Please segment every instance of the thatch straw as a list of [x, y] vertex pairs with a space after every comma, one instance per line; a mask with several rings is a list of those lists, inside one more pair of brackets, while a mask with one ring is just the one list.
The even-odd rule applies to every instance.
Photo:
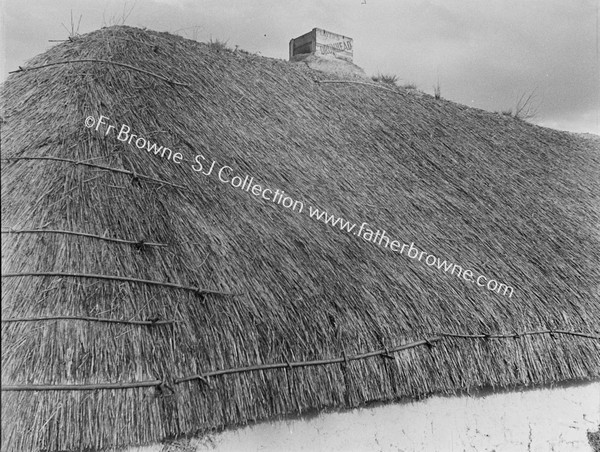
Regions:
[[20, 230], [11, 229], [1, 231], [2, 234], [46, 234], [50, 233], [55, 234], [63, 234], [87, 237], [92, 237], [101, 240], [112, 242], [128, 244], [139, 247], [148, 246], [165, 247], [169, 244], [146, 242], [143, 239], [135, 241], [110, 237], [103, 236], [74, 231], [56, 230], [42, 229]]
[[[354, 83], [314, 83], [338, 78], [298, 65], [237, 52], [215, 52], [211, 47], [167, 34], [113, 26], [61, 44], [33, 60], [28, 67], [51, 66], [12, 74], [2, 88], [2, 228], [82, 232], [86, 233], [3, 233], [3, 281], [3, 318], [25, 320], [2, 323], [3, 388], [42, 386], [45, 390], [3, 391], [2, 450], [75, 450], [123, 447], [305, 411], [486, 387], [510, 387], [600, 377], [600, 264], [600, 140], [556, 131], [446, 101]], [[109, 116], [114, 125], [126, 124], [143, 137], [182, 153], [188, 163], [199, 153], [306, 203], [358, 222], [367, 221], [391, 236], [516, 287], [513, 298], [503, 297], [284, 208], [163, 159], [82, 125], [85, 117]], [[160, 327], [89, 320], [80, 318], [176, 322]], [[170, 246], [133, 246], [97, 238], [110, 237]], [[74, 60], [102, 60], [117, 64], [53, 64]], [[190, 86], [181, 88], [145, 72]], [[217, 293], [201, 293], [180, 288], [206, 288]], [[418, 345], [392, 353], [394, 346]]]
[[21, 273], [6, 273], [2, 274], [2, 278], [9, 278], [30, 276], [37, 277], [45, 277], [49, 276], [58, 277], [66, 277], [81, 278], [96, 279], [118, 281], [145, 284], [171, 288], [185, 290], [200, 294], [209, 294], [232, 295], [232, 293], [185, 285], [177, 284], [166, 282], [114, 275], [91, 274], [58, 272], [23, 272]]
[[2, 160], [8, 161], [29, 160], [46, 160], [63, 162], [86, 166], [103, 170], [129, 175], [133, 177], [133, 179], [143, 179], [161, 184], [162, 185], [166, 185], [186, 190], [186, 187], [170, 182], [162, 180], [132, 171], [101, 165], [91, 163], [82, 161], [77, 161], [70, 159], [46, 156], [44, 157], [23, 157], [3, 158]]
[[[548, 334], [552, 336], [559, 334], [578, 336], [596, 340], [600, 340], [600, 336], [569, 331], [551, 330], [522, 332], [508, 335], [487, 334], [481, 335], [449, 334], [445, 333], [407, 344], [349, 356], [345, 354], [341, 357], [319, 360], [264, 364], [235, 368], [221, 369], [174, 379], [174, 383], [178, 384], [196, 380], [200, 380], [209, 384], [209, 377], [258, 371], [281, 369], [292, 369], [301, 367], [322, 366], [334, 364], [342, 364], [346, 366], [350, 361], [354, 361], [377, 357], [395, 360], [396, 358], [391, 354], [421, 346], [434, 347], [435, 343], [447, 338], [478, 339], [516, 339], [526, 336]], [[64, 385], [8, 385], [2, 387], [2, 391], [49, 391], [105, 389], [127, 389], [137, 387], [159, 386], [165, 383], [161, 381], [144, 381], [140, 382], [120, 383], [107, 383], [91, 385], [80, 384]], [[162, 321], [158, 320], [146, 321], [130, 321], [69, 316], [56, 316], [54, 317], [44, 317], [1, 320], [4, 322], [17, 322], [55, 320], [79, 320], [154, 326], [175, 323], [171, 321]]]
[[14, 71], [10, 71], [9, 74], [16, 73], [26, 71], [36, 70], [58, 65], [66, 64], [83, 63], [99, 63], [110, 64], [122, 67], [155, 77], [168, 83], [180, 86], [189, 86], [189, 85], [171, 80], [163, 77], [153, 72], [144, 70], [140, 68], [135, 67], [131, 65], [111, 61], [95, 59], [77, 59], [75, 60], [64, 61], [58, 62], [50, 63], [38, 66], [32, 66], [25, 68], [19, 67], [19, 69]]
[[56, 320], [77, 320], [93, 322], [99, 322], [112, 323], [136, 325], [146, 325], [150, 326], [163, 325], [170, 325], [176, 322], [175, 320], [162, 320], [158, 319], [144, 320], [132, 320], [114, 319], [83, 316], [47, 316], [43, 317], [32, 317], [10, 318], [5, 318], [1, 319], [1, 323], [26, 322], [51, 321]]
[[320, 80], [316, 79], [315, 82], [320, 84], [325, 83], [347, 83], [363, 85], [368, 86], [379, 89], [392, 92], [399, 94], [404, 94], [399, 90], [392, 89], [384, 86], [380, 84], [370, 83], [358, 81], [350, 80]]

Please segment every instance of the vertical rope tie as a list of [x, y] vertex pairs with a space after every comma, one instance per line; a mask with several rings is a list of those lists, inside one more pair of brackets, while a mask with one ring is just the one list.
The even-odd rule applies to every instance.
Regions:
[[293, 369], [293, 367], [288, 358], [286, 356], [285, 361], [287, 365], [287, 367], [291, 372]]
[[386, 347], [384, 351], [385, 352], [380, 355], [383, 358], [390, 360], [396, 360], [396, 357], [390, 354], [387, 347]]

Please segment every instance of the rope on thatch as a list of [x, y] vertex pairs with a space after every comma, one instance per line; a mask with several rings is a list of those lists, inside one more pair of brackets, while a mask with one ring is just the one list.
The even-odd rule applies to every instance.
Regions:
[[544, 330], [542, 331], [531, 331], [518, 334], [502, 335], [493, 335], [489, 334], [475, 335], [444, 333], [418, 341], [391, 348], [387, 348], [356, 355], [349, 356], [344, 352], [342, 357], [335, 358], [324, 360], [293, 362], [286, 361], [285, 363], [267, 364], [239, 368], [235, 368], [213, 371], [181, 378], [174, 380], [176, 384], [197, 379], [206, 381], [207, 377], [236, 373], [283, 368], [288, 368], [313, 366], [335, 364], [340, 363], [347, 367], [350, 361], [361, 360], [377, 356], [389, 359], [396, 359], [390, 354], [424, 345], [431, 349], [436, 342], [442, 341], [446, 338], [453, 337], [472, 339], [491, 338], [512, 338], [530, 335], [536, 335], [547, 334], [551, 335], [558, 334], [572, 335], [582, 337], [600, 340], [600, 336], [577, 332], [558, 330]]
[[42, 384], [40, 385], [35, 384], [29, 385], [3, 385], [1, 388], [2, 391], [78, 391], [87, 390], [110, 389], [128, 389], [146, 387], [160, 387], [164, 382], [160, 380], [148, 380], [145, 381], [118, 383], [85, 384], [49, 385]]
[[594, 335], [586, 333], [577, 332], [562, 330], [541, 330], [537, 331], [531, 331], [519, 333], [505, 334], [465, 334], [443, 333], [439, 334], [446, 337], [463, 338], [469, 339], [472, 338], [481, 338], [485, 339], [498, 338], [519, 338], [523, 336], [527, 336], [548, 334], [552, 336], [556, 334], [569, 335], [600, 340], [600, 335]]
[[[255, 371], [278, 369], [291, 369], [298, 367], [318, 366], [336, 364], [342, 364], [347, 367], [350, 361], [362, 360], [373, 357], [380, 357], [388, 359], [396, 359], [390, 354], [422, 346], [426, 346], [430, 349], [438, 342], [448, 338], [480, 339], [497, 338], [501, 339], [518, 338], [529, 335], [540, 335], [547, 334], [553, 336], [557, 334], [570, 335], [599, 340], [600, 336], [585, 333], [561, 330], [542, 330], [538, 331], [529, 331], [511, 334], [465, 334], [443, 333], [417, 341], [390, 348], [387, 348], [349, 356], [344, 351], [343, 356], [329, 359], [308, 361], [289, 362], [264, 364], [211, 371], [172, 380], [175, 385], [195, 380], [200, 380], [209, 385], [209, 377], [231, 374], [236, 374]], [[1, 391], [41, 391], [62, 390], [117, 389], [123, 389], [154, 386], [161, 387], [165, 383], [158, 380], [124, 383], [113, 383], [89, 385], [82, 384], [70, 385], [16, 385], [2, 386]]]
[[114, 65], [137, 71], [160, 79], [170, 84], [187, 87], [191, 85], [175, 81], [161, 76], [152, 72], [126, 64], [102, 59], [78, 59], [76, 60], [72, 60], [49, 63], [44, 65], [30, 67], [24, 68], [20, 66], [18, 70], [10, 71], [9, 74], [14, 73], [25, 72], [38, 69], [65, 64], [78, 63], [84, 63], [88, 62], [95, 63], [102, 63]]
[[142, 240], [134, 241], [109, 237], [93, 234], [73, 231], [61, 230], [32, 229], [23, 229], [21, 230], [11, 229], [0, 231], [3, 234], [18, 234], [29, 233], [33, 234], [38, 233], [50, 233], [71, 235], [95, 238], [106, 241], [129, 244], [139, 247], [149, 246], [162, 247], [166, 247], [170, 245], [161, 243], [146, 242]]
[[176, 323], [176, 320], [161, 320], [157, 318], [156, 319], [136, 320], [126, 320], [103, 318], [84, 316], [77, 316], [62, 315], [58, 316], [34, 317], [11, 318], [1, 319], [1, 323], [31, 322], [38, 321], [65, 320], [77, 320], [93, 322], [109, 323], [156, 326], [159, 325], [168, 325]]
[[[179, 384], [194, 380], [200, 380], [209, 385], [209, 377], [214, 376], [272, 369], [314, 366], [326, 365], [340, 363], [347, 363], [354, 360], [361, 360], [376, 356], [405, 350], [429, 343], [439, 341], [444, 339], [440, 336], [402, 345], [397, 347], [380, 350], [349, 356], [345, 354], [342, 357], [323, 360], [291, 362], [257, 365], [237, 368], [218, 370], [176, 379], [172, 382]], [[1, 391], [30, 391], [73, 390], [77, 391], [81, 390], [100, 389], [124, 389], [140, 387], [161, 386], [163, 382], [158, 380], [125, 383], [84, 385], [79, 384], [71, 385], [18, 385], [2, 386]]]
[[24, 272], [22, 273], [15, 273], [1, 274], [2, 278], [19, 277], [29, 276], [42, 277], [50, 276], [83, 278], [98, 279], [129, 282], [138, 283], [184, 290], [190, 291], [199, 294], [237, 295], [233, 293], [214, 290], [165, 282], [112, 275], [92, 274], [75, 273], [55, 272]]
[[368, 86], [373, 87], [384, 90], [393, 92], [397, 94], [404, 94], [400, 91], [392, 89], [376, 84], [358, 81], [350, 80], [321, 80], [315, 79], [314, 82], [318, 84], [323, 83], [345, 83], [365, 85]]
[[139, 178], [149, 180], [158, 183], [171, 186], [179, 189], [188, 190], [186, 187], [180, 185], [165, 181], [131, 171], [123, 169], [94, 164], [86, 162], [63, 158], [46, 156], [47, 157], [12, 157], [2, 158], [3, 161], [32, 160], [46, 160], [64, 162], [110, 171], [130, 175], [134, 180]]
[[393, 352], [397, 352], [436, 342], [443, 340], [443, 336], [437, 336], [387, 349], [378, 350], [350, 356], [345, 353], [340, 357], [323, 360], [303, 361], [266, 364], [235, 368], [225, 369], [207, 372], [201, 374], [193, 375], [174, 380], [176, 384], [198, 379], [206, 381], [208, 377], [228, 374], [249, 372], [253, 371], [286, 368], [317, 366], [335, 364], [341, 363], [347, 365], [349, 361], [362, 360], [373, 357], [388, 355]]

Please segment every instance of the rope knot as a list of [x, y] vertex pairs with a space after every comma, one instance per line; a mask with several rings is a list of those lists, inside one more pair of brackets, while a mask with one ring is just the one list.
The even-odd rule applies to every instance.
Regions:
[[199, 374], [198, 376], [197, 374], [197, 379], [198, 379], [211, 389], [212, 389], [210, 382], [210, 381], [208, 378], [201, 374]]
[[132, 184], [139, 184], [140, 180], [140, 178], [136, 171], [135, 170], [131, 170], [131, 180]]
[[156, 387], [158, 394], [156, 395], [165, 397], [167, 396], [171, 396], [175, 394], [175, 392], [173, 388], [166, 380], [162, 380]]
[[434, 348], [435, 346], [435, 344], [428, 339], [430, 338], [425, 338], [425, 343], [426, 343], [425, 345], [430, 349]]
[[387, 347], [386, 346], [383, 353], [381, 353], [382, 358], [390, 359], [391, 360], [395, 360], [395, 356], [391, 355]]

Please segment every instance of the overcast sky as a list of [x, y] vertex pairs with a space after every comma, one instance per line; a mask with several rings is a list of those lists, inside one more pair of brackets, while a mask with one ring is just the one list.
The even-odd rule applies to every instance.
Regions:
[[531, 122], [568, 131], [600, 133], [600, 60], [598, 46], [598, 11], [600, 0], [296, 0], [142, 0], [134, 1], [100, 0], [1, 0], [2, 39], [0, 63], [0, 81], [4, 81], [9, 72], [52, 45], [48, 40], [66, 38], [71, 27], [71, 10], [81, 34], [124, 21], [122, 17], [132, 10], [124, 24], [174, 33], [201, 41], [217, 38], [264, 56], [287, 59], [289, 40], [317, 27], [354, 38], [354, 61], [369, 74], [396, 74], [402, 83], [414, 82], [424, 92], [431, 93], [439, 77], [442, 97], [460, 103], [492, 111], [511, 109], [522, 94], [535, 92], [534, 103], [538, 114]]

